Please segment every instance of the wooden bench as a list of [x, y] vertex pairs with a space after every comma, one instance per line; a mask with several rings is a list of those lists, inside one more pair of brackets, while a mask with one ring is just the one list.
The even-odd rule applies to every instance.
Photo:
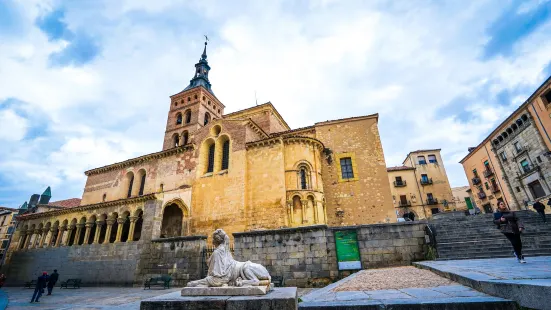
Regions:
[[34, 280], [30, 280], [32, 281], [25, 282], [24, 287], [25, 288], [34, 288], [36, 286], [36, 282], [38, 281]]
[[151, 286], [162, 286], [164, 290], [165, 289], [170, 289], [170, 283], [172, 279], [170, 276], [163, 276], [159, 277], [153, 277], [149, 279], [144, 282], [144, 290], [147, 288], [151, 289]]
[[69, 279], [66, 281], [62, 281], [61, 284], [60, 288], [80, 288], [81, 280], [82, 279]]

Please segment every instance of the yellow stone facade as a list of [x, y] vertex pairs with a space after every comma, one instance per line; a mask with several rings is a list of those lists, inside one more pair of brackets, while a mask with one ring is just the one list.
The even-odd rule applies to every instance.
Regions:
[[423, 219], [432, 217], [433, 214], [446, 211], [453, 211], [455, 209], [455, 202], [440, 152], [440, 148], [430, 150], [419, 150], [408, 154], [401, 166], [387, 168], [388, 176], [392, 194], [393, 202], [398, 217], [401, 217], [405, 213], [413, 211], [416, 219]]
[[193, 235], [210, 235], [215, 228], [223, 228], [230, 236], [233, 232], [324, 224], [339, 226], [395, 222], [396, 218], [394, 211], [381, 141], [378, 130], [378, 114], [317, 123], [311, 126], [292, 130], [272, 104], [268, 103], [225, 115], [224, 106], [213, 94], [209, 85], [190, 88], [170, 97], [170, 106], [162, 151], [87, 171], [81, 207], [20, 216], [21, 225], [13, 248], [25, 248], [93, 243], [132, 242], [139, 238], [136, 226], [146, 225], [151, 233], [149, 239]]

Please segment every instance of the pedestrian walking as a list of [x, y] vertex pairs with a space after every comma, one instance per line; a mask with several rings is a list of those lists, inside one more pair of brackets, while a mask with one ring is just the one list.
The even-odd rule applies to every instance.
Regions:
[[545, 205], [544, 204], [539, 201], [541, 200], [536, 200], [532, 207], [536, 210], [537, 213], [539, 213], [543, 220], [543, 222], [546, 222], [545, 207]]
[[521, 234], [524, 230], [524, 226], [513, 211], [510, 211], [503, 201], [498, 202], [498, 207], [494, 214], [494, 222], [500, 230], [507, 238], [511, 243], [513, 247], [515, 255], [519, 263], [526, 263], [526, 262], [522, 253], [522, 247]]
[[39, 302], [39, 299], [44, 292], [44, 287], [45, 289], [48, 280], [48, 276], [47, 272], [43, 272], [43, 274], [42, 275], [38, 277], [34, 292], [31, 301], [31, 303], [35, 302]]
[[54, 272], [49, 276], [48, 285], [47, 283], [48, 294], [46, 295], [51, 295], [53, 289], [57, 281], [58, 281], [59, 275], [57, 272], [57, 269], [54, 269]]

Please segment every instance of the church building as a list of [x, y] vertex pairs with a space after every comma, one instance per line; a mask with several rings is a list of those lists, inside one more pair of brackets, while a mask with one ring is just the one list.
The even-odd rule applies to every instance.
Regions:
[[18, 228], [11, 245], [12, 250], [143, 241], [181, 236], [209, 235], [217, 228], [222, 228], [230, 235], [236, 232], [325, 224], [329, 226], [344, 226], [396, 222], [396, 218], [382, 146], [379, 135], [377, 114], [320, 122], [307, 127], [292, 130], [271, 102], [226, 114], [224, 105], [214, 93], [209, 78], [210, 68], [205, 47], [188, 86], [171, 97], [162, 151], [85, 171], [87, 178], [80, 205], [20, 215]]

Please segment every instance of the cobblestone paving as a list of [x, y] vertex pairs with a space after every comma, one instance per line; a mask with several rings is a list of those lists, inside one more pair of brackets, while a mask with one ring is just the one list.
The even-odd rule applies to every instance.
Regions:
[[398, 289], [414, 287], [419, 288], [452, 285], [457, 283], [437, 275], [429, 271], [409, 266], [407, 267], [385, 268], [359, 271], [357, 275], [352, 279], [335, 288], [334, 291], [360, 291]]
[[39, 303], [29, 303], [34, 290], [13, 287], [5, 288], [1, 288], [9, 297], [7, 310], [32, 309], [57, 309], [92, 310], [113, 310], [117, 309], [124, 310], [138, 310], [141, 300], [181, 290], [181, 288], [177, 288], [165, 290], [158, 289], [146, 290], [142, 288], [102, 287], [84, 287], [80, 289], [60, 289], [56, 287], [51, 296], [42, 295]]
[[[422, 273], [426, 279], [420, 278], [422, 274], [408, 267], [399, 267], [395, 268], [389, 268], [361, 271], [328, 286], [305, 295], [301, 298], [303, 302], [315, 304], [319, 306], [339, 305], [343, 303], [370, 302], [383, 305], [388, 304], [404, 304], [447, 303], [445, 304], [480, 302], [500, 302], [505, 300], [482, 293], [439, 276], [431, 272]], [[412, 276], [407, 276], [408, 271]]]

